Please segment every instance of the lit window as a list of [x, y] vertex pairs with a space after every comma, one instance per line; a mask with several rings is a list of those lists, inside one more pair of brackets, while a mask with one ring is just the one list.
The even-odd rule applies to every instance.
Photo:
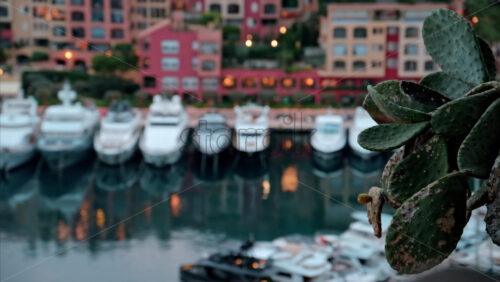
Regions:
[[291, 78], [283, 78], [281, 81], [282, 87], [285, 88], [293, 88], [295, 85], [295, 80]]
[[309, 77], [307, 78], [303, 78], [301, 82], [302, 86], [302, 88], [314, 88], [316, 83], [315, 82], [314, 78]]
[[236, 80], [233, 76], [229, 75], [227, 76], [225, 76], [222, 80], [222, 86], [225, 88], [234, 88], [236, 84]]
[[242, 81], [242, 87], [247, 88], [253, 88], [257, 86], [257, 83], [255, 78], [243, 78]]
[[275, 88], [276, 86], [276, 79], [273, 77], [263, 77], [261, 80], [261, 84], [263, 88]]

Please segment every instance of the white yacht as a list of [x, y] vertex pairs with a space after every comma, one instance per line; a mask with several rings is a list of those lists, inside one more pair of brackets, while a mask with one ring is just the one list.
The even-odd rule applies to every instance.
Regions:
[[310, 143], [312, 147], [313, 162], [319, 167], [323, 168], [325, 170], [335, 170], [343, 165], [344, 149], [346, 142], [346, 137], [343, 119], [341, 116], [332, 114], [330, 112], [323, 115], [318, 115], [315, 120], [316, 124], [312, 134]]
[[170, 99], [156, 95], [146, 120], [144, 132], [140, 140], [139, 146], [142, 152], [145, 162], [154, 166], [159, 167], [177, 162], [180, 158], [182, 154], [181, 149], [185, 146], [188, 130], [188, 116], [184, 109], [178, 96], [174, 96]]
[[72, 90], [69, 82], [66, 82], [63, 87], [58, 93], [58, 98], [62, 101], [61, 105], [50, 106], [46, 109], [40, 132], [40, 136], [37, 143], [37, 146], [43, 157], [51, 167], [60, 169], [75, 164], [85, 158], [90, 152], [92, 148], [92, 142], [94, 134], [99, 124], [99, 114], [95, 107], [87, 108], [83, 107], [80, 103], [72, 103], [76, 98], [76, 92]]
[[269, 106], [264, 107], [256, 105], [248, 105], [242, 107], [236, 106], [234, 109], [236, 114], [235, 129], [235, 133], [233, 141], [233, 146], [239, 151], [251, 154], [265, 150], [269, 145], [270, 141], [268, 121]]
[[368, 112], [361, 107], [357, 107], [356, 110], [352, 126], [349, 130], [348, 143], [350, 148], [354, 154], [365, 160], [375, 156], [380, 153], [370, 151], [365, 149], [360, 146], [357, 140], [359, 135], [362, 131], [366, 129], [378, 125], [370, 116]]
[[15, 99], [11, 99], [4, 101], [2, 108], [2, 112], [0, 116], [0, 168], [6, 171], [21, 166], [33, 158], [36, 152], [36, 133], [40, 120], [37, 114], [37, 103], [32, 97], [25, 99], [21, 89], [19, 93], [19, 98]]
[[226, 118], [222, 114], [218, 113], [205, 113], [200, 119], [198, 127], [194, 129], [193, 138], [193, 143], [196, 149], [203, 154], [210, 155], [214, 155], [219, 153], [225, 150], [230, 144], [231, 135], [231, 131], [226, 122]]
[[114, 103], [110, 108], [105, 118], [101, 119], [100, 131], [94, 136], [94, 147], [100, 160], [109, 165], [114, 165], [123, 163], [127, 161], [133, 156], [136, 151], [142, 127], [142, 115], [140, 111], [131, 108], [128, 103], [124, 102], [125, 103]]

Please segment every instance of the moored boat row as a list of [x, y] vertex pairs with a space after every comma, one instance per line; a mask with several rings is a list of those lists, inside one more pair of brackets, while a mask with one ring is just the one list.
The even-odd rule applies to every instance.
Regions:
[[[0, 120], [0, 148], [2, 152], [0, 159], [0, 169], [9, 170], [28, 162], [35, 154], [37, 149], [52, 168], [60, 169], [78, 163], [94, 148], [100, 160], [109, 165], [116, 165], [128, 161], [139, 148], [146, 163], [156, 167], [173, 164], [180, 159], [189, 134], [189, 117], [178, 96], [167, 98], [159, 95], [155, 96], [146, 117], [138, 110], [133, 108], [126, 102], [114, 102], [102, 119], [95, 106], [85, 107], [79, 102], [75, 102], [78, 94], [71, 89], [69, 82], [65, 82], [63, 88], [57, 93], [61, 104], [48, 107], [41, 122], [37, 114], [37, 104], [33, 98], [9, 100], [4, 103]], [[269, 106], [249, 105], [235, 107], [234, 134], [229, 127], [225, 116], [215, 111], [209, 112], [201, 117], [192, 137], [194, 147], [203, 155], [214, 156], [224, 151], [232, 144], [237, 151], [251, 155], [265, 151], [270, 145]], [[316, 117], [316, 126], [311, 136], [311, 145], [316, 159], [327, 164], [341, 160], [347, 143], [362, 158], [368, 158], [373, 154], [359, 147], [356, 141], [357, 135], [361, 130], [374, 124], [364, 110], [359, 107], [354, 118], [354, 126], [347, 139], [343, 117], [330, 112]]]

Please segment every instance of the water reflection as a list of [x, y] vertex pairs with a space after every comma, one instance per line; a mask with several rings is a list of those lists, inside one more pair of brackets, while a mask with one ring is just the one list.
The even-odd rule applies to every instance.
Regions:
[[[307, 133], [288, 134], [278, 133], [272, 135], [270, 149], [263, 154], [249, 157], [232, 152], [220, 156], [218, 160], [204, 158], [191, 149], [177, 165], [161, 169], [151, 167], [136, 159], [118, 167], [111, 167], [101, 164], [94, 158], [89, 158], [85, 163], [57, 172], [38, 162], [11, 172], [8, 179], [1, 179], [0, 210], [0, 235], [10, 238], [2, 244], [12, 244], [10, 240], [26, 242], [31, 252], [8, 262], [24, 266], [23, 258], [34, 256], [41, 247], [40, 242], [57, 242], [56, 252], [79, 243], [79, 251], [82, 246], [92, 254], [108, 258], [113, 256], [111, 250], [121, 250], [132, 257], [141, 253], [156, 252], [158, 247], [166, 251], [176, 249], [182, 240], [185, 250], [191, 250], [194, 257], [199, 255], [198, 247], [208, 241], [225, 238], [270, 240], [280, 236], [297, 233], [312, 234], [320, 230], [343, 231], [351, 221], [349, 215], [353, 208], [362, 209], [356, 202], [356, 195], [377, 184], [383, 163], [370, 168], [365, 165], [361, 170], [350, 166], [347, 157], [341, 165], [318, 166], [312, 159]], [[155, 263], [155, 257], [140, 257], [146, 263]], [[65, 253], [66, 257], [76, 256], [78, 252], [69, 250]], [[175, 235], [194, 229], [189, 237]], [[183, 262], [174, 259], [173, 264], [178, 265]], [[123, 278], [127, 277], [128, 270], [123, 270]]]

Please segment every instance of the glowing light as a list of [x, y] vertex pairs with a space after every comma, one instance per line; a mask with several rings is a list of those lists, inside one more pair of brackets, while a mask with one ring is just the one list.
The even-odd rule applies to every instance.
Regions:
[[105, 52], [106, 57], [111, 57], [112, 55], [112, 54], [111, 50], [109, 50]]
[[281, 180], [282, 191], [285, 192], [294, 192], [297, 190], [298, 184], [298, 174], [297, 170], [294, 166], [290, 166], [284, 170]]
[[69, 60], [73, 57], [73, 53], [71, 51], [67, 51], [64, 53], [64, 57], [68, 60]]
[[304, 81], [304, 84], [309, 87], [315, 86], [314, 85], [314, 79], [310, 78], [306, 78]]
[[294, 86], [294, 80], [291, 78], [284, 78], [282, 81], [282, 83], [283, 87], [288, 88], [290, 88]]
[[283, 143], [283, 149], [288, 150], [292, 148], [292, 141], [290, 140], [285, 140]]
[[235, 78], [232, 76], [227, 76], [225, 77], [224, 78], [222, 82], [223, 86], [223, 87], [228, 88], [234, 87], [235, 85]]
[[4, 72], [3, 69], [0, 68], [0, 76], [3, 75]]
[[278, 41], [276, 40], [272, 40], [270, 44], [272, 48], [273, 47], [274, 48], [278, 46]]
[[174, 194], [171, 197], [170, 202], [171, 210], [174, 216], [175, 217], [177, 217], [179, 215], [181, 206], [181, 200], [179, 196], [180, 195]]
[[476, 24], [480, 21], [479, 20], [477, 16], [475, 16], [472, 18], [472, 22], [475, 24]]
[[247, 34], [246, 37], [247, 40], [252, 40], [253, 38], [252, 34]]
[[104, 211], [102, 209], [98, 209], [96, 212], [96, 222], [98, 227], [103, 228], [105, 224], [106, 221]]
[[257, 269], [259, 268], [259, 263], [255, 262], [252, 263], [252, 268]]
[[287, 28], [285, 26], [281, 26], [279, 30], [279, 31], [281, 34], [285, 34], [287, 32]]
[[252, 40], [248, 39], [245, 41], [245, 46], [247, 47], [251, 47], [253, 44]]
[[262, 191], [263, 195], [262, 199], [265, 200], [267, 199], [270, 192], [271, 187], [270, 184], [269, 180], [265, 179], [267, 180], [263, 180], [262, 185], [263, 189]]
[[235, 261], [235, 265], [241, 265], [242, 263], [242, 259], [241, 258], [237, 258]]

